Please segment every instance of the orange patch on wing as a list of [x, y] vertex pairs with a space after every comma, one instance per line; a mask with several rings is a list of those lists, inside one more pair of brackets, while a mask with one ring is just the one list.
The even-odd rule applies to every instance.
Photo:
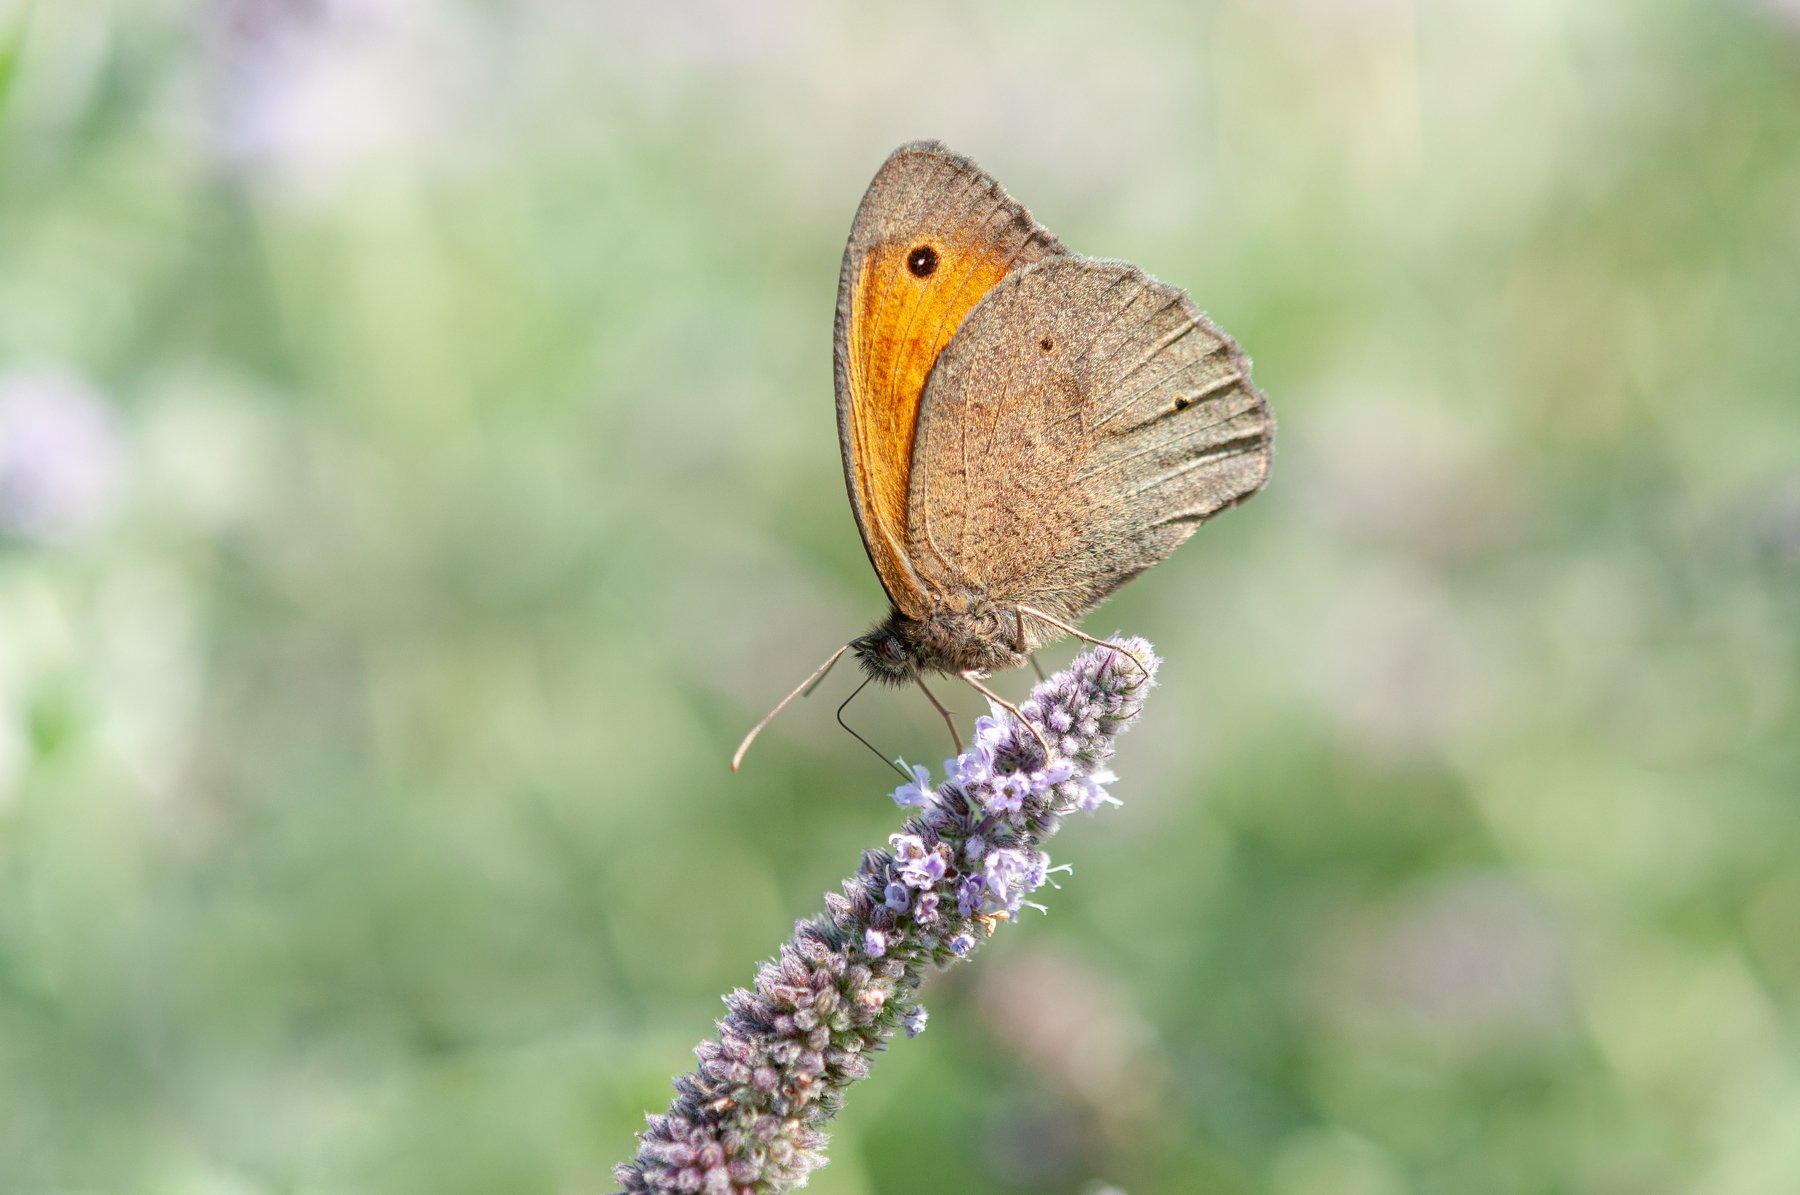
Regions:
[[[904, 597], [917, 593], [903, 557], [911, 461], [920, 401], [930, 371], [969, 311], [1004, 277], [1016, 259], [982, 244], [946, 245], [937, 237], [876, 247], [868, 253], [855, 280], [848, 343], [855, 471], [873, 559], [890, 594], [905, 606]], [[907, 267], [908, 255], [925, 244], [939, 255], [931, 274], [918, 278]]]

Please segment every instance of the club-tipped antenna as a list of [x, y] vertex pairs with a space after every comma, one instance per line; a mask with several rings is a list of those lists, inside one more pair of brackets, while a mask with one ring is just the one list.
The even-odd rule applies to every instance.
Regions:
[[849, 643], [837, 650], [804, 681], [778, 703], [752, 728], [739, 745], [731, 760], [731, 771], [736, 772], [752, 744], [765, 727], [793, 700], [810, 692], [824, 677], [849, 648]]

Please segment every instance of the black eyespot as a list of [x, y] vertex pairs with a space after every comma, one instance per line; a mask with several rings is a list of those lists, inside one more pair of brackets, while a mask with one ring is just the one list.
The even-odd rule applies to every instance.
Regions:
[[934, 273], [939, 263], [939, 256], [936, 250], [927, 244], [913, 248], [906, 259], [907, 268], [915, 277], [924, 278]]
[[1174, 402], [1174, 410], [1178, 412], [1185, 409], [1192, 404], [1194, 400], [1190, 396], [1184, 395], [1179, 395]]
[[1054, 337], [1046, 334], [1039, 342], [1038, 346], [1041, 351], [1047, 354], [1053, 352], [1057, 346]]

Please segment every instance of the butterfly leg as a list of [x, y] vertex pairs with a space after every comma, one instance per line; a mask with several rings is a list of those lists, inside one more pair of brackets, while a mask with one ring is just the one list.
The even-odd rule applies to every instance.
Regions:
[[933, 706], [944, 720], [953, 742], [956, 754], [961, 755], [965, 748], [956, 727], [952, 713], [936, 698], [925, 684], [921, 676], [917, 682], [922, 691]]
[[895, 761], [889, 759], [871, 743], [845, 721], [844, 712], [848, 706], [874, 678], [870, 675], [851, 693], [837, 709], [837, 720], [840, 726], [849, 733], [903, 778], [911, 779], [907, 772]]
[[1105, 647], [1121, 653], [1131, 660], [1147, 679], [1150, 675], [1148, 668], [1134, 654], [1119, 646], [1093, 637], [1073, 626], [1042, 611], [1026, 605], [1016, 607], [1021, 614], [1028, 614], [1057, 628], [1074, 637], [1098, 647]]
[[981, 682], [977, 674], [971, 671], [958, 674], [964, 681], [995, 704], [1012, 714], [1036, 739], [1043, 751], [1046, 764], [1052, 757], [1052, 752], [1047, 741], [1035, 725], [1025, 718], [1016, 705], [1007, 701]]

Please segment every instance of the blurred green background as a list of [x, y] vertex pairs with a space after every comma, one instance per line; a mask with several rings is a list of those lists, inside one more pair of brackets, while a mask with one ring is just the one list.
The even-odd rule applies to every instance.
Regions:
[[[1793, 0], [907, 5], [279, 0], [0, 3], [0, 1192], [186, 1195], [600, 1191], [735, 986], [896, 821], [889, 773], [831, 720], [850, 673], [786, 713], [735, 778], [724, 764], [740, 733], [821, 658], [884, 611], [844, 500], [832, 409], [831, 322], [842, 240], [869, 175], [901, 140], [935, 135], [984, 164], [1075, 250], [1129, 259], [1184, 287], [1246, 346], [1281, 421], [1273, 482], [1089, 621], [1150, 637], [1167, 657], [1162, 686], [1117, 761], [1124, 807], [1074, 824], [1054, 846], [1076, 871], [1051, 908], [930, 987], [931, 1031], [890, 1051], [838, 1121], [821, 1195], [931, 1191], [1757, 1195], [1800, 1186], [1800, 7]], [[886, 753], [942, 759], [943, 730], [917, 695], [870, 692], [851, 716]]]

